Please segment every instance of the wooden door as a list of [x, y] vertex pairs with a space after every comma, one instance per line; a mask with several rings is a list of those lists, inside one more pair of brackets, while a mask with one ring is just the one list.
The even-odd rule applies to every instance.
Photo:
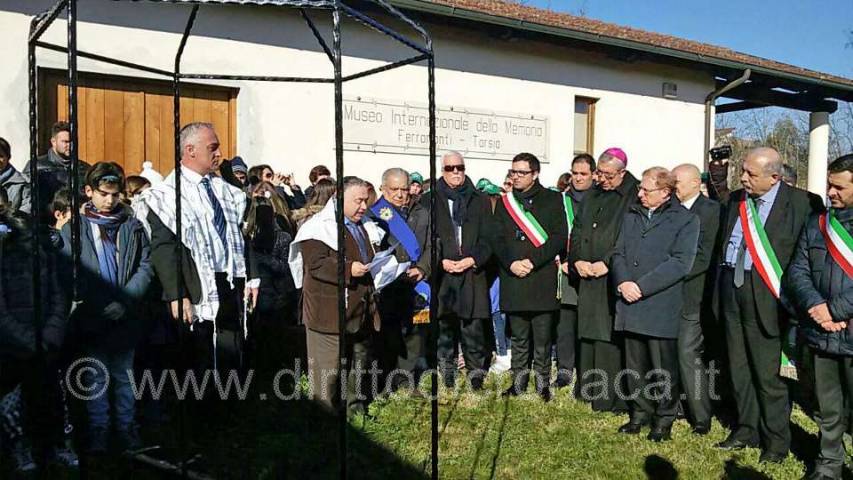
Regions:
[[[139, 174], [143, 161], [151, 161], [155, 169], [165, 175], [173, 169], [175, 153], [172, 86], [170, 82], [86, 73], [80, 73], [78, 81], [78, 121], [79, 157], [91, 164], [100, 161], [115, 161], [123, 166], [127, 175]], [[180, 107], [182, 124], [196, 121], [213, 123], [219, 137], [223, 156], [229, 158], [236, 154], [236, 89], [196, 84], [182, 84]], [[50, 131], [54, 122], [68, 119], [67, 82], [64, 71], [45, 70], [40, 77], [40, 121], [39, 148], [42, 152], [49, 148]]]

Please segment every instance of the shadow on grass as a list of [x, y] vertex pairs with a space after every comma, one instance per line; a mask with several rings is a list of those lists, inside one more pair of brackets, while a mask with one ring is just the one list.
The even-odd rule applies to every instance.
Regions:
[[[248, 402], [235, 403], [232, 410], [221, 417], [189, 420], [193, 425], [187, 429], [186, 452], [189, 458], [196, 457], [189, 469], [210, 478], [221, 479], [290, 479], [336, 478], [340, 476], [339, 447], [339, 420], [312, 402], [306, 401], [280, 402], [269, 406]], [[346, 428], [347, 477], [363, 479], [425, 479], [429, 477], [427, 468], [414, 465], [403, 459], [388, 447], [373, 440], [363, 431], [364, 424], [372, 419], [358, 417], [349, 419]], [[166, 472], [122, 458], [105, 458], [92, 465], [86, 478], [101, 479], [131, 478], [138, 479], [181, 478], [177, 475], [169, 476]], [[146, 453], [151, 457], [174, 464], [180, 464], [181, 454], [178, 443], [177, 425], [167, 427], [162, 434], [162, 448]]]
[[494, 479], [495, 477], [497, 464], [499, 459], [502, 447], [506, 425], [509, 414], [509, 398], [503, 398], [503, 412], [500, 425], [498, 431], [498, 439], [494, 454], [492, 458], [490, 473], [489, 478]]
[[773, 480], [769, 476], [750, 467], [738, 465], [736, 459], [731, 459], [726, 462], [724, 472], [724, 479], [729, 480]]
[[644, 464], [644, 472], [649, 480], [676, 480], [679, 478], [679, 474], [672, 463], [664, 458], [657, 455], [650, 455], [646, 457]]

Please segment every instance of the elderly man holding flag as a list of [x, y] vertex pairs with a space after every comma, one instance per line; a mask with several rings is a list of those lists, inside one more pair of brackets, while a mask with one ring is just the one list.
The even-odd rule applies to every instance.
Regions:
[[560, 307], [557, 295], [557, 258], [565, 251], [568, 237], [567, 219], [562, 195], [543, 187], [539, 182], [540, 162], [533, 154], [521, 153], [514, 158], [509, 172], [513, 182], [513, 190], [504, 194], [495, 209], [494, 251], [500, 265], [501, 297], [501, 310], [507, 314], [512, 329], [512, 357], [511, 370], [513, 384], [504, 395], [515, 396], [524, 393], [528, 384], [528, 367], [532, 353], [537, 392], [544, 401], [550, 401], [551, 333], [556, 313]]
[[386, 387], [396, 391], [410, 382], [408, 388], [416, 388], [418, 380], [419, 369], [424, 367], [417, 362], [424, 356], [425, 340], [425, 326], [429, 321], [429, 309], [430, 289], [426, 279], [430, 271], [429, 212], [418, 203], [410, 204], [410, 174], [401, 168], [392, 168], [383, 172], [381, 190], [382, 196], [371, 208], [374, 219], [385, 232], [381, 249], [395, 248], [394, 255], [399, 263], [410, 262], [407, 272], [381, 290], [378, 300], [379, 311], [382, 322], [377, 351], [380, 358], [380, 367], [386, 376], [394, 371], [395, 375], [386, 378]]
[[841, 479], [846, 455], [842, 437], [846, 430], [847, 407], [853, 398], [853, 338], [849, 335], [853, 324], [853, 153], [837, 159], [829, 165], [828, 194], [831, 206], [828, 212], [812, 215], [801, 234], [792, 262], [783, 281], [785, 289], [799, 313], [801, 327], [813, 359], [816, 394], [819, 414], [816, 418], [820, 428], [820, 453], [813, 472], [807, 479]]

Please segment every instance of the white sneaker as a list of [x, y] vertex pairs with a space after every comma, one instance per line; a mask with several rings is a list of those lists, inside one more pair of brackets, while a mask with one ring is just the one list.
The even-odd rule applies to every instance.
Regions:
[[511, 355], [508, 351], [507, 355], [499, 356], [501, 355], [496, 356], [493, 364], [490, 369], [491, 372], [498, 374], [505, 372], [509, 370], [511, 366]]

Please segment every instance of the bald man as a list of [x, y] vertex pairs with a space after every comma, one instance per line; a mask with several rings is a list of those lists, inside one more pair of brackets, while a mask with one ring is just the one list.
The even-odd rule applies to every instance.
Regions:
[[718, 202], [707, 198], [701, 194], [701, 172], [694, 164], [682, 164], [673, 169], [676, 185], [676, 195], [680, 204], [700, 219], [700, 230], [697, 252], [691, 271], [685, 279], [683, 309], [677, 344], [679, 366], [683, 390], [687, 396], [686, 403], [695, 435], [705, 435], [710, 432], [711, 409], [708, 374], [703, 359], [705, 352], [705, 336], [702, 326], [703, 301], [707, 274], [711, 265], [720, 224], [720, 206]]
[[719, 448], [730, 450], [761, 446], [760, 462], [781, 463], [788, 454], [790, 446], [789, 410], [787, 389], [779, 375], [781, 352], [781, 336], [785, 329], [783, 311], [778, 301], [781, 278], [792, 257], [800, 231], [813, 210], [807, 192], [789, 186], [782, 182], [782, 161], [778, 152], [771, 148], [763, 147], [749, 151], [743, 163], [741, 178], [743, 189], [733, 192], [728, 202], [722, 240], [722, 266], [718, 285], [719, 307], [725, 327], [729, 364], [738, 418], [735, 428], [726, 440], [718, 444]]

